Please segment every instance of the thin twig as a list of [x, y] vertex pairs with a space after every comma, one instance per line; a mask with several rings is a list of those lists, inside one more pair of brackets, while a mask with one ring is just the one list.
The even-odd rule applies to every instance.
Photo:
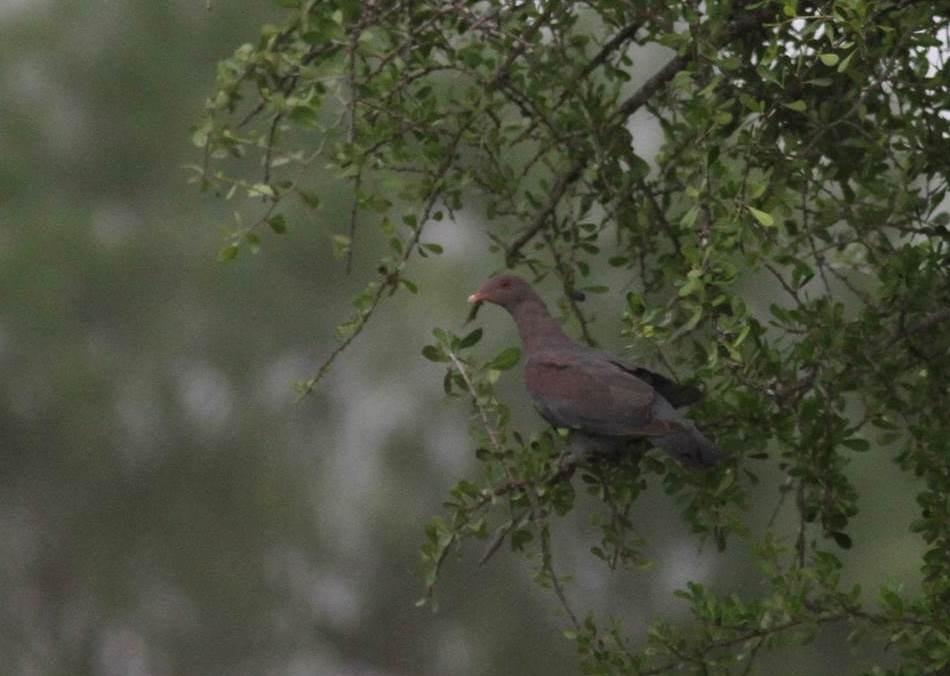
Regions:
[[[572, 81], [572, 85], [588, 77], [592, 72], [605, 63], [611, 54], [622, 46], [629, 40], [635, 37], [636, 32], [642, 27], [643, 23], [639, 18], [625, 26], [616, 34], [602, 46], [601, 50], [590, 60]], [[573, 89], [573, 87], [569, 87], [565, 92]], [[558, 102], [563, 104], [563, 98]]]
[[780, 488], [780, 497], [767, 523], [767, 527], [771, 528], [774, 524], [783, 506], [787, 496], [790, 491], [792, 483], [792, 477], [788, 475]]
[[548, 527], [546, 523], [541, 529], [541, 539], [542, 567], [550, 579], [553, 588], [562, 608], [568, 616], [572, 624], [576, 630], [580, 630], [581, 626], [567, 598], [559, 578], [554, 568], [550, 542], [550, 535]]
[[669, 662], [653, 668], [637, 672], [641, 676], [654, 676], [673, 671], [682, 666], [682, 662], [687, 661], [703, 663], [706, 656], [712, 651], [741, 644], [751, 640], [767, 638], [772, 635], [802, 626], [811, 625], [817, 625], [842, 621], [853, 617], [853, 613], [844, 612], [821, 617], [799, 618], [769, 627], [755, 629], [731, 638], [712, 642], [687, 655], [683, 655], [680, 660]]
[[324, 360], [310, 379], [304, 383], [301, 389], [301, 398], [312, 392], [316, 384], [324, 377], [340, 354], [360, 335], [378, 307], [387, 289], [395, 290], [401, 273], [416, 247], [435, 206], [442, 194], [442, 181], [454, 162], [456, 150], [464, 134], [477, 119], [477, 115], [470, 115], [466, 121], [460, 125], [446, 151], [442, 162], [433, 179], [433, 184], [421, 216], [410, 239], [406, 244], [402, 254], [393, 267], [382, 274], [383, 278], [376, 289], [367, 307], [359, 316], [355, 328]]
[[[359, 100], [356, 73], [356, 56], [359, 37], [362, 31], [362, 11], [360, 18], [351, 29], [347, 49], [347, 77], [348, 99], [346, 104], [347, 126], [347, 143], [351, 153], [355, 150], [357, 127], [357, 107]], [[348, 223], [348, 231], [349, 243], [345, 252], [345, 269], [347, 274], [351, 273], [352, 266], [354, 242], [359, 214], [360, 191], [363, 175], [363, 157], [356, 159], [358, 164], [356, 174], [353, 180], [353, 197], [349, 212]]]
[[578, 321], [584, 341], [591, 347], [596, 347], [597, 343], [590, 333], [589, 324], [575, 298], [575, 290], [573, 280], [573, 268], [569, 268], [562, 259], [552, 237], [545, 233], [544, 238], [548, 245], [555, 263], [555, 268], [561, 280], [565, 297], [572, 312]]
[[270, 184], [272, 157], [276, 136], [280, 121], [283, 117], [283, 113], [279, 112], [274, 115], [268, 131], [264, 161], [263, 183]]
[[462, 378], [471, 397], [472, 401], [475, 406], [482, 424], [495, 451], [502, 452], [504, 448], [501, 442], [500, 434], [498, 430], [492, 423], [489, 417], [488, 412], [484, 405], [479, 398], [475, 386], [463, 364], [454, 353], [450, 351], [448, 355], [453, 365]]
[[806, 519], [805, 510], [804, 481], [799, 479], [796, 497], [796, 503], [799, 514], [798, 534], [797, 535], [795, 547], [799, 569], [803, 569], [805, 565], [806, 547]]
[[510, 520], [498, 529], [496, 536], [483, 555], [478, 562], [480, 566], [485, 564], [500, 548], [508, 534], [512, 531], [521, 527], [527, 519], [530, 513], [527, 509], [519, 517]]
[[569, 188], [580, 176], [586, 163], [586, 159], [578, 157], [571, 164], [568, 170], [559, 177], [549, 197], [546, 205], [536, 216], [533, 224], [511, 243], [506, 251], [506, 259], [508, 267], [514, 267], [518, 260], [522, 248], [533, 239], [536, 234], [547, 225], [548, 220], [556, 211], [557, 207]]
[[765, 262], [763, 265], [776, 279], [787, 293], [795, 300], [796, 304], [800, 307], [803, 305], [802, 301], [797, 292], [784, 278], [778, 270], [769, 262]]

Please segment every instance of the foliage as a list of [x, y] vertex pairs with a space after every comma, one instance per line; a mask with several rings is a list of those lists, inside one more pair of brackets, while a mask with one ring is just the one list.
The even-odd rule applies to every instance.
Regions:
[[[950, 664], [950, 333], [950, 217], [946, 210], [949, 125], [943, 106], [948, 84], [946, 11], [936, 3], [893, 0], [650, 2], [375, 2], [283, 0], [289, 17], [221, 63], [207, 118], [193, 136], [206, 161], [193, 169], [197, 182], [226, 196], [263, 202], [259, 216], [230, 230], [221, 258], [260, 247], [266, 225], [279, 235], [293, 225], [285, 204], [290, 196], [320, 208], [309, 167], [324, 165], [354, 186], [349, 221], [332, 233], [332, 244], [348, 266], [358, 241], [387, 243], [376, 277], [354, 301], [355, 314], [338, 328], [340, 343], [299, 391], [309, 393], [391, 293], [418, 290], [406, 273], [409, 260], [442, 252], [424, 237], [461, 209], [478, 210], [495, 260], [538, 279], [552, 274], [560, 281], [562, 315], [593, 343], [580, 295], [631, 288], [620, 305], [625, 332], [669, 368], [691, 372], [708, 387], [706, 401], [693, 413], [733, 455], [727, 468], [699, 474], [651, 456], [582, 465], [579, 482], [605, 505], [592, 554], [611, 568], [645, 563], [629, 515], [646, 484], [657, 481], [677, 500], [696, 535], [754, 549], [764, 591], [754, 598], [724, 597], [696, 582], [680, 593], [695, 618], [691, 629], [658, 621], [640, 643], [609, 621], [575, 615], [552, 562], [550, 522], [573, 508], [578, 488], [555, 431], [526, 435], [513, 428], [493, 385], [518, 356], [511, 351], [485, 361], [474, 355], [480, 331], [461, 338], [441, 329], [423, 355], [446, 366], [445, 391], [470, 399], [484, 477], [452, 487], [447, 518], [431, 522], [423, 551], [430, 591], [446, 555], [464, 538], [487, 538], [489, 557], [506, 541], [535, 564], [539, 584], [551, 588], [566, 610], [585, 673], [649, 674], [686, 670], [748, 671], [762, 648], [809, 641], [825, 623], [851, 623], [862, 640], [898, 645], [904, 660], [895, 673], [936, 673]], [[838, 550], [850, 548], [849, 524], [867, 495], [858, 495], [848, 470], [854, 453], [891, 455], [897, 468], [920, 479], [920, 516], [910, 526], [926, 543], [919, 597], [886, 587], [874, 599], [842, 576]], [[748, 495], [768, 467], [781, 470], [777, 490], [798, 514], [792, 534], [752, 520]], [[664, 143], [655, 158], [642, 156], [629, 122], [636, 112], [658, 123]], [[669, 60], [648, 79], [638, 78], [638, 61], [665, 45]], [[775, 286], [780, 297], [765, 312], [749, 304], [755, 288]]]

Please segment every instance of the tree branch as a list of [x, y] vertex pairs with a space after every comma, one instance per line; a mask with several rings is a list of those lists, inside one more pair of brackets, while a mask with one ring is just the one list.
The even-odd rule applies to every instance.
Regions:
[[[355, 23], [350, 32], [347, 48], [347, 77], [348, 99], [346, 103], [347, 133], [346, 140], [351, 152], [355, 148], [357, 125], [358, 86], [356, 79], [356, 54], [359, 36], [362, 31], [362, 11], [360, 19]], [[353, 247], [359, 213], [359, 193], [361, 188], [363, 176], [363, 161], [361, 157], [358, 162], [357, 172], [353, 180], [353, 196], [348, 219], [348, 230], [349, 244], [346, 249], [345, 258], [345, 267], [347, 274], [352, 271]]]
[[531, 226], [526, 230], [510, 244], [506, 252], [506, 264], [510, 267], [514, 267], [517, 263], [522, 248], [533, 239], [536, 234], [544, 228], [548, 220], [555, 212], [558, 205], [570, 186], [579, 178], [587, 162], [586, 158], [578, 157], [573, 162], [565, 173], [560, 176], [553, 189], [546, 205], [537, 215]]
[[368, 306], [360, 315], [355, 329], [323, 361], [315, 374], [300, 387], [300, 398], [311, 393], [317, 383], [326, 375], [333, 363], [363, 330], [375, 312], [387, 289], [395, 289], [398, 284], [399, 275], [407, 263], [418, 243], [424, 228], [442, 192], [441, 182], [453, 164], [458, 146], [464, 134], [478, 118], [473, 113], [465, 122], [460, 125], [447, 149], [433, 180], [433, 184], [421, 216], [394, 269], [386, 270], [381, 274], [383, 278], [373, 295]]
[[[592, 158], [585, 155], [578, 155], [570, 164], [565, 172], [559, 176], [545, 206], [540, 211], [530, 227], [513, 241], [506, 250], [506, 263], [510, 268], [517, 264], [521, 250], [546, 224], [550, 216], [554, 213], [568, 189], [581, 175]], [[682, 54], [675, 57], [650, 78], [633, 94], [621, 103], [607, 124], [625, 124], [627, 119], [661, 90], [696, 57], [691, 55]], [[754, 29], [761, 27], [763, 22], [775, 16], [775, 9], [765, 9], [737, 20], [720, 39], [713, 40], [717, 47], [722, 47]]]

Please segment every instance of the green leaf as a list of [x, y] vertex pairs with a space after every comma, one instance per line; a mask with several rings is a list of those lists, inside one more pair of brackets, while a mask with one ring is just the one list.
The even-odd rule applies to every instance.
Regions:
[[297, 187], [296, 192], [303, 202], [310, 207], [315, 209], [320, 206], [320, 198], [315, 194]]
[[690, 331], [694, 329], [702, 318], [704, 313], [703, 305], [697, 304], [687, 322], [683, 325], [682, 330], [685, 331]]
[[218, 261], [223, 262], [232, 260], [238, 255], [239, 249], [239, 244], [235, 241], [224, 246], [219, 252], [217, 257]]
[[732, 121], [733, 117], [731, 113], [727, 111], [718, 111], [714, 117], [715, 122], [721, 125], [725, 125], [730, 123]]
[[834, 53], [824, 53], [819, 55], [819, 58], [823, 64], [830, 67], [834, 66], [838, 64], [840, 59], [838, 55]]
[[433, 335], [439, 343], [444, 344], [450, 344], [450, 337], [448, 333], [443, 329], [438, 327], [434, 327], [432, 331]]
[[838, 65], [837, 70], [838, 73], [843, 73], [848, 67], [853, 57], [855, 52], [851, 51]]
[[318, 112], [315, 108], [308, 106], [296, 106], [291, 111], [289, 115], [290, 119], [301, 126], [308, 127], [316, 127], [319, 122], [319, 117]]
[[209, 136], [208, 133], [211, 125], [207, 124], [194, 129], [192, 133], [192, 143], [197, 147], [202, 148], [207, 144]]
[[509, 369], [516, 365], [519, 361], [521, 356], [521, 350], [517, 347], [511, 347], [504, 350], [494, 357], [491, 361], [486, 364], [487, 368], [501, 371]]
[[275, 233], [280, 234], [286, 233], [287, 229], [286, 217], [282, 214], [275, 214], [267, 219], [267, 223]]
[[427, 359], [434, 362], [447, 362], [451, 360], [449, 358], [440, 347], [432, 345], [425, 345], [422, 350], [422, 355]]
[[843, 549], [850, 549], [853, 544], [851, 538], [845, 533], [836, 531], [830, 534], [833, 539], [838, 546]]
[[736, 482], [736, 475], [731, 471], [726, 471], [722, 477], [715, 491], [715, 495], [722, 495], [728, 491]]
[[436, 254], [441, 254], [444, 250], [442, 246], [438, 244], [432, 243], [425, 243], [421, 245], [424, 249]]
[[346, 235], [342, 234], [334, 234], [332, 239], [333, 254], [337, 259], [345, 257], [350, 248], [351, 242], [350, 238]]
[[245, 236], [245, 241], [247, 242], [249, 250], [251, 251], [252, 255], [257, 255], [260, 251], [260, 239], [256, 234], [252, 232], [248, 232]]
[[774, 226], [774, 218], [768, 213], [747, 205], [747, 208], [750, 212], [760, 224], [766, 227], [770, 227]]
[[870, 450], [871, 446], [870, 442], [861, 438], [850, 438], [840, 442], [846, 447], [858, 452], [865, 452]]
[[533, 535], [531, 531], [526, 529], [518, 529], [511, 533], [511, 548], [516, 551], [521, 551], [527, 543], [528, 543], [533, 539]]
[[688, 228], [694, 225], [697, 219], [699, 212], [699, 206], [695, 205], [686, 211], [680, 221], [680, 225], [684, 228]]
[[784, 103], [785, 107], [797, 112], [803, 112], [807, 110], [807, 105], [804, 100], [799, 99], [791, 103], [785, 104]]
[[693, 269], [687, 274], [687, 278], [683, 285], [679, 288], [678, 295], [684, 298], [703, 289], [704, 287], [704, 283], [702, 277], [702, 271], [698, 269]]
[[266, 183], [256, 183], [248, 188], [248, 196], [251, 197], [262, 197], [261, 196], [273, 199], [276, 195], [276, 193], [272, 186]]
[[482, 336], [483, 332], [482, 328], [477, 328], [461, 339], [458, 348], [463, 349], [470, 347], [478, 343]]

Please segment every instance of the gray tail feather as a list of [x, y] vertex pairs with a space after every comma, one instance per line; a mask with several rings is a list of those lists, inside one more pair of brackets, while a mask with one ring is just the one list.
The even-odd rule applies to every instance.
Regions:
[[723, 452], [692, 425], [690, 428], [679, 432], [651, 439], [652, 443], [685, 465], [693, 467], [710, 467], [721, 461], [724, 456]]

